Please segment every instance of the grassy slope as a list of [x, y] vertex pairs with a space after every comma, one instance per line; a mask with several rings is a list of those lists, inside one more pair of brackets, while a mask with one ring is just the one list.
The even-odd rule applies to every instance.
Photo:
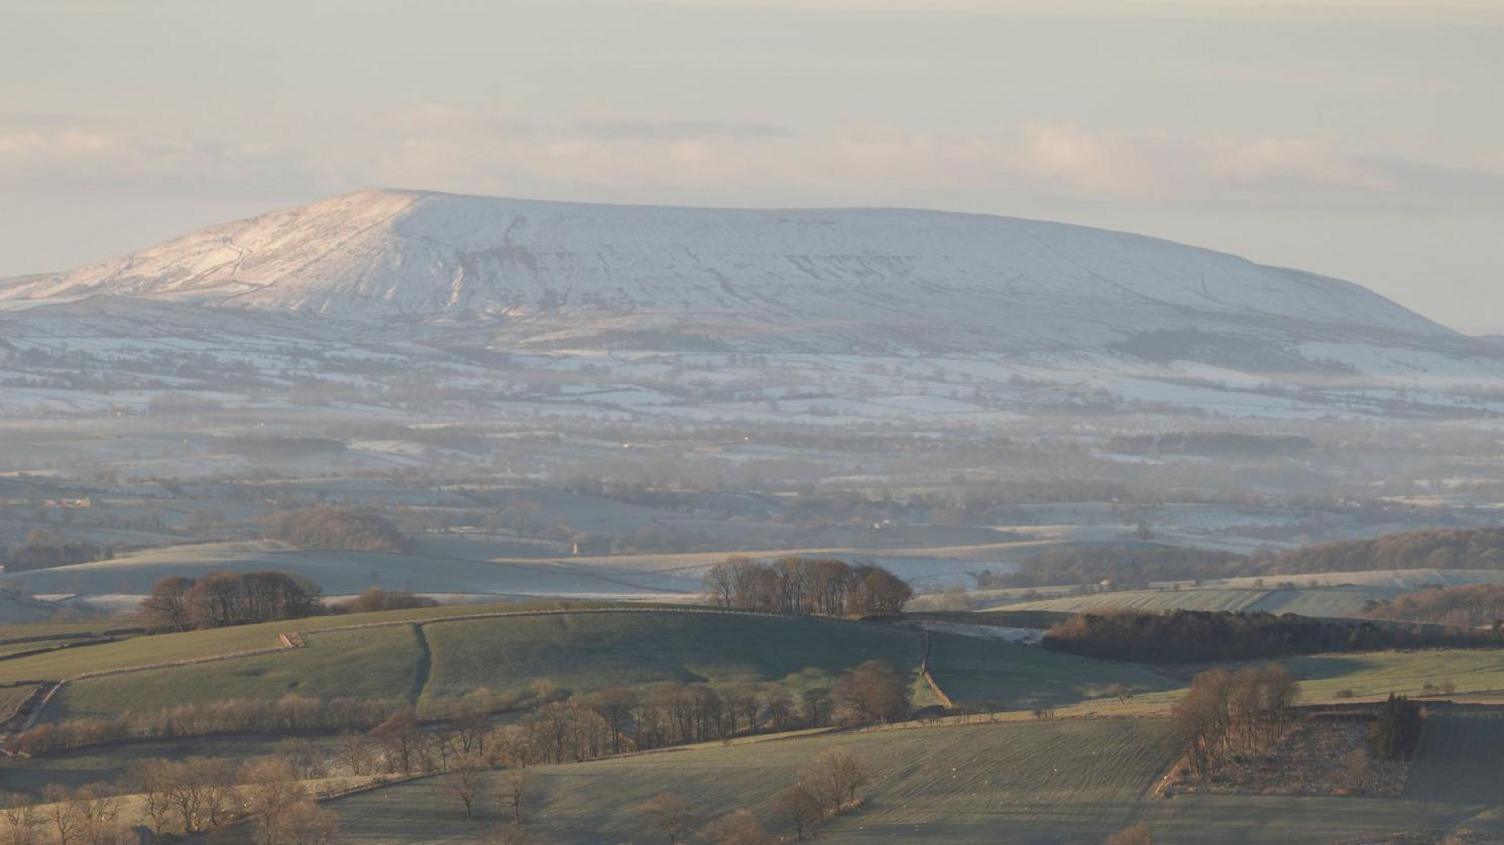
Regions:
[[670, 614], [571, 615], [443, 623], [424, 626], [433, 655], [432, 669], [425, 696], [459, 695], [479, 685], [502, 691], [523, 691], [534, 678], [549, 678], [558, 688], [579, 693], [611, 685], [682, 681], [736, 682], [778, 680], [813, 667], [819, 676], [846, 670], [868, 659], [882, 659], [903, 671], [918, 670], [922, 648], [918, 634], [874, 624], [858, 624], [816, 619]]
[[999, 640], [937, 633], [931, 635], [931, 669], [940, 686], [959, 704], [985, 708], [989, 701], [1000, 709], [1025, 709], [1040, 705], [1061, 705], [1109, 694], [1107, 688], [1114, 684], [1123, 684], [1136, 694], [1166, 689], [1178, 684], [1135, 665], [1089, 659]]
[[1068, 596], [1002, 606], [998, 610], [1038, 610], [1074, 613], [1100, 609], [1113, 609], [1159, 611], [1178, 609], [1205, 610], [1242, 610], [1257, 602], [1267, 594], [1267, 590], [1186, 589], [1178, 591], [1164, 590], [1130, 590], [1092, 595]]
[[49, 720], [93, 716], [104, 717], [127, 711], [146, 711], [179, 704], [196, 704], [233, 699], [273, 700], [290, 693], [321, 698], [353, 697], [385, 699], [407, 699], [418, 669], [420, 649], [412, 626], [309, 634], [305, 648], [232, 660], [88, 679], [66, 686], [46, 712]]
[[[1401, 800], [1271, 796], [1179, 796], [1169, 800], [1148, 798], [1148, 790], [1170, 760], [1161, 740], [1163, 721], [1142, 719], [1035, 722], [903, 730], [696, 749], [537, 770], [541, 790], [529, 827], [544, 842], [655, 841], [631, 808], [660, 790], [681, 791], [706, 813], [747, 806], [779, 830], [769, 810], [772, 799], [821, 749], [838, 744], [865, 758], [874, 776], [862, 812], [833, 823], [819, 838], [831, 842], [1065, 843], [1098, 842], [1110, 831], [1141, 819], [1150, 825], [1157, 843], [1332, 843], [1409, 830], [1441, 832], [1467, 827], [1496, 833], [1500, 813], [1494, 781], [1504, 733], [1497, 718], [1478, 729], [1476, 718], [1447, 716], [1428, 733], [1408, 791]], [[477, 823], [464, 822], [441, 777], [377, 791], [334, 803], [348, 832], [358, 841], [387, 845], [475, 841], [500, 818], [493, 805]]]
[[[918, 841], [991, 842], [1029, 840], [1054, 832], [1093, 842], [1131, 818], [1137, 798], [1167, 761], [1158, 741], [1158, 723], [1142, 721], [1076, 721], [906, 730], [688, 750], [537, 770], [542, 794], [533, 828], [542, 841], [565, 843], [657, 841], [631, 808], [663, 789], [681, 792], [706, 809], [746, 806], [776, 825], [768, 811], [771, 800], [824, 748], [837, 744], [863, 756], [875, 775], [864, 813], [840, 822], [821, 838], [833, 841]], [[366, 843], [462, 842], [477, 839], [497, 817], [493, 806], [484, 822], [466, 823], [438, 778], [369, 793], [334, 803], [351, 838]]]
[[1439, 685], [1448, 680], [1454, 682], [1458, 694], [1481, 699], [1504, 698], [1504, 651], [1496, 649], [1439, 649], [1433, 650], [1314, 655], [1283, 660], [1301, 681], [1302, 695], [1306, 700], [1319, 701], [1334, 700], [1339, 690], [1350, 690], [1358, 697], [1382, 697], [1391, 692], [1419, 696], [1427, 682]]
[[[809, 619], [663, 612], [549, 615], [429, 622], [422, 628], [433, 655], [424, 697], [458, 696], [484, 685], [498, 691], [526, 691], [535, 679], [550, 679], [559, 689], [582, 694], [608, 685], [692, 681], [730, 682], [783, 681], [794, 687], [828, 684], [833, 676], [868, 659], [881, 659], [906, 672], [918, 672], [922, 642], [917, 632], [880, 625]], [[422, 646], [411, 625], [319, 632], [318, 627], [361, 621], [362, 616], [299, 620], [307, 633], [306, 647], [211, 662], [82, 679], [66, 686], [48, 710], [48, 719], [62, 719], [240, 698], [274, 699], [290, 693], [319, 697], [408, 698], [420, 678]], [[165, 659], [221, 654], [271, 643], [286, 623], [152, 637], [0, 663], [0, 673], [66, 677], [84, 671], [118, 665], [141, 665]], [[440, 617], [475, 608], [442, 608], [372, 615], [376, 619]]]
[[1092, 610], [1135, 610], [1155, 612], [1180, 609], [1204, 611], [1263, 611], [1277, 614], [1290, 613], [1319, 617], [1360, 617], [1367, 601], [1389, 599], [1403, 591], [1397, 588], [1373, 585], [1340, 585], [1336, 586], [1300, 587], [1293, 589], [1206, 587], [1175, 590], [1129, 590], [1082, 596], [1068, 596], [1004, 605], [990, 609], [998, 611], [1035, 610], [1076, 613]]
[[69, 678], [84, 672], [148, 665], [168, 661], [218, 656], [245, 650], [276, 647], [278, 632], [295, 630], [304, 632], [362, 623], [444, 618], [451, 616], [496, 611], [517, 611], [560, 606], [557, 602], [539, 602], [530, 604], [460, 605], [392, 612], [323, 617], [129, 639], [125, 641], [0, 662], [0, 683], [14, 680]]

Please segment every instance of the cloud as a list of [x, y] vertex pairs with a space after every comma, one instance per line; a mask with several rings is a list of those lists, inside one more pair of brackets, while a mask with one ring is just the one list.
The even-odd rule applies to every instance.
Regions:
[[1397, 176], [1381, 164], [1310, 139], [1279, 137], [1236, 139], [1214, 136], [1178, 136], [1163, 132], [1093, 132], [1073, 123], [1048, 123], [1026, 126], [1019, 169], [1065, 184], [1078, 192], [1108, 196], [1166, 200], [1195, 198], [1199, 195], [1257, 195], [1273, 199], [1275, 193], [1348, 194], [1389, 195], [1401, 187]]
[[0, 189], [48, 190], [55, 189], [130, 190], [210, 196], [258, 194], [267, 195], [301, 183], [304, 190], [318, 182], [301, 157], [278, 144], [261, 139], [201, 137], [189, 132], [145, 131], [127, 122], [97, 116], [29, 113], [0, 113]]
[[130, 190], [201, 197], [306, 196], [372, 186], [393, 186], [566, 199], [714, 204], [921, 205], [984, 208], [1036, 199], [1127, 203], [1240, 205], [1267, 209], [1329, 207], [1445, 207], [1471, 202], [1499, 210], [1504, 177], [1482, 166], [1460, 170], [1358, 153], [1312, 138], [1273, 136], [1243, 138], [1152, 130], [1106, 131], [1067, 121], [1044, 121], [988, 133], [919, 133], [885, 125], [859, 125], [802, 134], [781, 126], [737, 121], [631, 121], [594, 117], [549, 124], [430, 103], [357, 121], [285, 127], [260, 126], [230, 134], [66, 115], [0, 114], [0, 189]]

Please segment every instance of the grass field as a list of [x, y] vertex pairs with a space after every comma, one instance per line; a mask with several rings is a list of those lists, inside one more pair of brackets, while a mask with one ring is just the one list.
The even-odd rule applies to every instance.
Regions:
[[1382, 697], [1391, 692], [1415, 696], [1423, 694], [1427, 683], [1439, 686], [1447, 682], [1455, 684], [1457, 697], [1480, 700], [1504, 700], [1504, 649], [1438, 649], [1428, 650], [1315, 655], [1292, 658], [1283, 661], [1301, 682], [1302, 698], [1308, 701], [1330, 701], [1344, 698], [1338, 692], [1349, 690], [1357, 697]]
[[197, 704], [234, 699], [274, 700], [290, 693], [320, 698], [354, 697], [380, 699], [408, 699], [418, 675], [422, 651], [412, 626], [310, 634], [304, 648], [224, 661], [86, 679], [65, 686], [46, 711], [49, 720], [85, 717], [104, 717], [129, 712], [148, 711], [181, 704]]
[[[1450, 586], [1484, 583], [1504, 583], [1504, 572], [1423, 569], [1276, 575], [1210, 581], [1201, 586], [1181, 585], [1180, 589], [1159, 588], [1110, 592], [1091, 595], [1063, 595], [1029, 601], [1008, 600], [1006, 594], [990, 601], [989, 611], [1037, 610], [1070, 613], [1114, 609], [1159, 612], [1179, 609], [1207, 611], [1257, 611], [1337, 618], [1361, 616], [1368, 601], [1391, 599], [1400, 594], [1436, 585]], [[1272, 585], [1292, 581], [1294, 589], [1280, 589]], [[984, 598], [988, 593], [975, 593]]]
[[1001, 611], [1017, 611], [1024, 610], [1078, 613], [1094, 610], [1138, 610], [1155, 612], [1179, 609], [1217, 611], [1237, 611], [1246, 609], [1266, 596], [1269, 590], [1190, 589], [1186, 590], [1130, 590], [1089, 595], [1067, 596], [1005, 605], [994, 609]]
[[[196, 659], [277, 646], [277, 634], [286, 631], [311, 631], [362, 623], [436, 619], [459, 615], [489, 612], [508, 612], [561, 607], [558, 601], [488, 605], [457, 605], [380, 613], [316, 617], [298, 620], [134, 638], [119, 642], [0, 662], [0, 683], [18, 680], [72, 678], [80, 673], [148, 665], [177, 660]], [[573, 607], [589, 607], [584, 603], [573, 603]]]
[[1057, 706], [1109, 695], [1110, 687], [1119, 683], [1135, 694], [1169, 689], [1179, 684], [1135, 665], [1088, 659], [1031, 646], [1016, 645], [1002, 640], [935, 633], [931, 634], [931, 671], [944, 691], [960, 705], [984, 709], [1027, 709], [1042, 705]]
[[902, 671], [918, 671], [923, 647], [918, 633], [877, 625], [807, 618], [665, 614], [585, 614], [431, 623], [424, 627], [432, 653], [432, 668], [425, 697], [460, 695], [480, 685], [499, 691], [523, 691], [533, 679], [547, 678], [560, 689], [580, 693], [613, 685], [631, 685], [673, 681], [743, 682], [781, 680], [794, 675], [796, 687], [809, 668], [817, 678], [841, 672], [869, 659], [884, 660]]
[[[1111, 831], [1140, 820], [1150, 825], [1156, 844], [1189, 845], [1212, 842], [1324, 844], [1358, 841], [1404, 831], [1443, 833], [1470, 829], [1497, 836], [1500, 813], [1495, 774], [1504, 734], [1499, 717], [1433, 716], [1407, 793], [1399, 800], [1248, 795], [1151, 798], [1148, 792], [1171, 759], [1162, 741], [1164, 722], [1151, 719], [1105, 719], [934, 727], [692, 749], [537, 770], [539, 787], [528, 827], [542, 841], [564, 843], [657, 841], [632, 808], [662, 789], [687, 795], [706, 818], [737, 806], [754, 810], [773, 831], [784, 831], [770, 812], [772, 797], [824, 748], [837, 744], [864, 758], [873, 776], [860, 812], [833, 822], [818, 838], [827, 842], [1096, 843]], [[500, 818], [494, 805], [477, 822], [466, 822], [440, 776], [334, 802], [348, 833], [358, 841], [386, 845], [478, 841]]]
[[917, 677], [923, 642], [917, 631], [878, 624], [818, 619], [682, 612], [578, 613], [442, 621], [446, 615], [476, 610], [472, 608], [429, 608], [369, 616], [374, 619], [423, 619], [422, 626], [406, 624], [353, 630], [319, 630], [362, 621], [362, 617], [337, 617], [151, 637], [1, 662], [0, 671], [19, 677], [72, 677], [82, 672], [168, 660], [221, 655], [274, 644], [276, 633], [295, 624], [306, 631], [304, 647], [198, 663], [78, 679], [65, 686], [45, 713], [49, 720], [99, 716], [232, 699], [274, 700], [290, 693], [321, 698], [346, 697], [407, 700], [460, 696], [479, 687], [519, 694], [545, 678], [560, 692], [582, 694], [607, 686], [701, 681], [719, 683], [781, 681], [796, 690], [809, 685], [827, 686], [836, 675], [872, 658], [915, 675], [918, 705], [930, 703]]
[[[1067, 835], [1078, 841], [1097, 841], [1132, 817], [1140, 794], [1168, 761], [1159, 741], [1159, 722], [1103, 720], [916, 729], [720, 747], [716, 746], [538, 770], [540, 797], [533, 827], [539, 840], [558, 843], [641, 842], [659, 841], [631, 808], [663, 789], [681, 792], [709, 814], [745, 806], [776, 826], [768, 811], [772, 800], [823, 749], [837, 744], [863, 757], [875, 775], [864, 812], [838, 823], [820, 838], [835, 841], [1051, 841], [1039, 837]], [[476, 841], [485, 833], [487, 822], [466, 823], [438, 777], [334, 802], [347, 832], [356, 841], [386, 845]], [[489, 823], [495, 824], [496, 808], [488, 807]]]
[[38, 688], [32, 685], [22, 685], [20, 686], [0, 687], [0, 718], [9, 717], [21, 703]]
[[1399, 588], [1373, 585], [1335, 585], [1289, 589], [1208, 587], [1178, 589], [1129, 590], [1088, 595], [1066, 596], [989, 607], [988, 612], [1023, 611], [1027, 610], [1072, 613], [1108, 610], [1129, 610], [1155, 612], [1178, 610], [1289, 613], [1317, 617], [1360, 617], [1368, 601], [1389, 599], [1405, 591]]

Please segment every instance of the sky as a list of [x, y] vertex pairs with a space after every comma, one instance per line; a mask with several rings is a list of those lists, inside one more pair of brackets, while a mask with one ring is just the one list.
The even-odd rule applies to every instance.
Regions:
[[204, 226], [355, 189], [393, 187], [566, 200], [750, 207], [901, 206], [995, 213], [1139, 232], [1356, 281], [1459, 330], [1504, 331], [1504, 0], [471, 0], [260, 0], [253, 4], [200, 0], [0, 0], [0, 276], [60, 270], [130, 251]]

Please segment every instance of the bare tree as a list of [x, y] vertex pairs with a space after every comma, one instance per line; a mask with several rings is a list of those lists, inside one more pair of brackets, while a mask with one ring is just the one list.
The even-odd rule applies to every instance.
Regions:
[[653, 827], [667, 837], [670, 845], [674, 845], [693, 828], [694, 807], [690, 800], [679, 793], [666, 791], [659, 793], [639, 806], [638, 813], [646, 818]]
[[114, 845], [120, 835], [120, 798], [99, 788], [85, 786], [75, 793], [74, 801], [79, 822], [80, 841], [92, 845]]
[[805, 774], [802, 780], [810, 791], [828, 806], [831, 815], [838, 813], [844, 804], [855, 803], [856, 790], [870, 782], [870, 776], [861, 760], [846, 750], [839, 748], [829, 748], [822, 752]]
[[502, 781], [499, 802], [512, 819], [514, 826], [523, 824], [524, 807], [532, 796], [535, 788], [531, 770], [525, 768], [513, 768], [505, 771]]
[[604, 719], [611, 733], [612, 753], [620, 753], [623, 749], [623, 742], [628, 727], [631, 723], [632, 712], [638, 703], [638, 696], [635, 690], [624, 687], [611, 687], [598, 692], [591, 698], [591, 705]]
[[308, 790], [302, 783], [292, 762], [282, 757], [267, 757], [251, 760], [241, 766], [239, 773], [247, 812], [255, 816], [257, 839], [264, 845], [278, 845], [287, 835], [287, 814], [291, 808], [309, 800]]
[[466, 820], [473, 820], [474, 804], [479, 795], [482, 781], [481, 773], [485, 767], [482, 759], [474, 755], [466, 755], [459, 760], [444, 783], [445, 790], [461, 803]]
[[423, 739], [416, 714], [409, 708], [394, 714], [370, 731], [371, 738], [376, 741], [386, 758], [388, 770], [398, 769], [404, 774], [410, 774], [419, 760], [420, 745]]
[[42, 815], [36, 806], [26, 803], [13, 803], [0, 810], [0, 835], [4, 835], [0, 841], [5, 845], [39, 845], [39, 829], [43, 822]]
[[790, 729], [794, 724], [795, 708], [793, 698], [787, 689], [781, 685], [774, 684], [767, 687], [763, 695], [763, 706], [773, 731], [782, 731]]
[[158, 759], [148, 759], [133, 764], [127, 772], [126, 782], [140, 795], [142, 811], [149, 821], [154, 832], [158, 834], [165, 833], [173, 811], [172, 794], [173, 764], [169, 761]]
[[83, 822], [73, 796], [67, 788], [59, 784], [50, 784], [44, 787], [42, 798], [44, 803], [43, 812], [46, 824], [54, 835], [57, 845], [74, 845], [81, 840]]
[[311, 801], [304, 801], [288, 808], [283, 818], [284, 834], [280, 845], [338, 845], [342, 840], [337, 817], [332, 811], [321, 808]]
[[148, 625], [153, 628], [179, 632], [187, 630], [193, 626], [187, 596], [194, 583], [192, 579], [180, 576], [161, 579], [154, 585], [148, 597], [141, 602], [142, 610]]
[[832, 695], [844, 720], [856, 724], [863, 724], [878, 721], [896, 721], [907, 717], [910, 709], [909, 690], [907, 683], [890, 664], [870, 659], [842, 676], [832, 689]]
[[794, 829], [796, 840], [803, 840], [806, 833], [812, 832], [824, 817], [824, 809], [819, 798], [802, 783], [795, 783], [782, 791], [774, 798], [773, 812]]
[[236, 787], [236, 774], [234, 764], [229, 760], [196, 756], [187, 761], [188, 777], [199, 786], [201, 822], [206, 829], [216, 827], [234, 815], [239, 809], [239, 793]]

